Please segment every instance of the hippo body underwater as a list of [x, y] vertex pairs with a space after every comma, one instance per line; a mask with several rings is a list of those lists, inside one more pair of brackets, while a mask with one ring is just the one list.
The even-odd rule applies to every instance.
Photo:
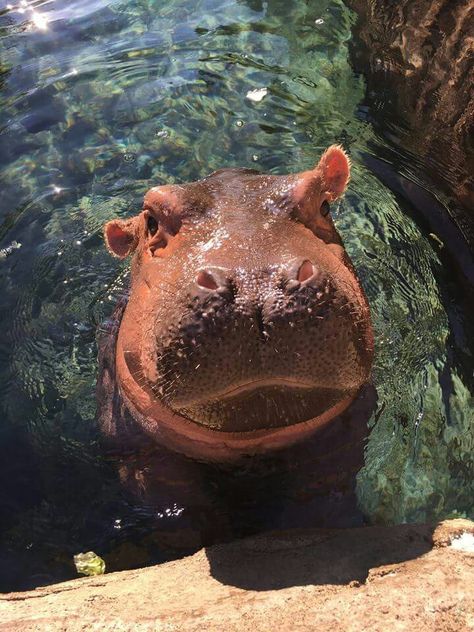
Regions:
[[[368, 418], [374, 407], [374, 394], [369, 382], [373, 356], [373, 336], [368, 303], [330, 215], [330, 205], [345, 191], [350, 175], [350, 162], [340, 146], [331, 146], [312, 170], [286, 176], [263, 175], [249, 169], [222, 169], [195, 183], [154, 187], [146, 193], [142, 212], [128, 220], [112, 220], [104, 226], [106, 244], [111, 253], [121, 258], [132, 255], [130, 297], [116, 309], [113, 328], [99, 340], [98, 421], [109, 446], [120, 456], [120, 477], [150, 504], [206, 505], [206, 494], [214, 494], [213, 512], [221, 499], [227, 506], [222, 514], [246, 508], [252, 513], [280, 515], [285, 505], [290, 520], [271, 520], [272, 527], [298, 523], [297, 499], [303, 497], [303, 512], [311, 524], [352, 524], [354, 520], [354, 475], [362, 465]], [[312, 511], [305, 505], [307, 498], [314, 500]]]

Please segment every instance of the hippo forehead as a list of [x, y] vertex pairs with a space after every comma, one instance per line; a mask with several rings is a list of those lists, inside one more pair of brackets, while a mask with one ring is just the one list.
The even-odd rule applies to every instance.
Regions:
[[[291, 189], [296, 176], [274, 176], [261, 174], [253, 169], [228, 168], [215, 171], [202, 180], [181, 185], [173, 185], [169, 187], [158, 187], [150, 191], [145, 198], [145, 208], [149, 207], [155, 209], [158, 205], [169, 211], [172, 205], [174, 210], [184, 216], [189, 215], [199, 215], [206, 211], [216, 211], [225, 212], [226, 216], [238, 215], [242, 219], [242, 212], [248, 219], [248, 214], [253, 215], [259, 210], [266, 211], [271, 215], [288, 215], [296, 204], [291, 198]], [[159, 203], [154, 203], [153, 191], [158, 195], [163, 192]], [[174, 204], [169, 203], [170, 197]]]
[[291, 182], [295, 179], [294, 175], [279, 176], [275, 175], [262, 174], [253, 169], [237, 168], [226, 168], [214, 172], [199, 182], [202, 185], [215, 191], [220, 195], [224, 195], [233, 198], [241, 196], [243, 194], [255, 199], [262, 199], [268, 194], [279, 193], [289, 186]]

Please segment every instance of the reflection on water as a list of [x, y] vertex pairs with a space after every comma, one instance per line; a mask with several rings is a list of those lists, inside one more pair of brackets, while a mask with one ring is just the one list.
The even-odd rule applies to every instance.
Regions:
[[[347, 59], [353, 16], [340, 0], [321, 0], [308, 6], [304, 0], [200, 0], [112, 2], [19, 1], [0, 9], [1, 60], [0, 65], [1, 272], [2, 298], [0, 469], [2, 588], [28, 587], [74, 576], [72, 556], [82, 550], [95, 549], [114, 569], [155, 562], [174, 556], [152, 537], [157, 512], [128, 498], [117, 481], [115, 465], [103, 457], [95, 424], [96, 328], [108, 316], [127, 284], [127, 268], [108, 257], [102, 244], [101, 227], [111, 217], [126, 217], [137, 210], [148, 186], [195, 179], [223, 166], [249, 166], [276, 174], [312, 167], [324, 147], [339, 141], [350, 151], [354, 167], [349, 192], [336, 211], [335, 220], [370, 298], [376, 332], [377, 355], [374, 376], [379, 401], [366, 454], [366, 463], [358, 477], [358, 501], [369, 520], [391, 522], [430, 520], [449, 515], [473, 515], [474, 479], [472, 382], [461, 367], [473, 356], [449, 271], [444, 264], [440, 246], [417, 216], [410, 199], [389, 191], [363, 164], [361, 153], [378, 142], [359, 105], [364, 95], [363, 79], [353, 73]], [[171, 505], [160, 510], [163, 532], [187, 528], [186, 509]]]

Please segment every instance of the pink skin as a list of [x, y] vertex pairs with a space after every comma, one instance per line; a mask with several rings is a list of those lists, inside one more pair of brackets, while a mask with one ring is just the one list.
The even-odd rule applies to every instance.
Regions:
[[[249, 176], [241, 197], [252, 196], [252, 208], [241, 214], [235, 211], [235, 197], [218, 203], [207, 198], [211, 185], [196, 184], [153, 188], [145, 196], [144, 209], [139, 215], [128, 220], [113, 220], [105, 225], [105, 237], [108, 249], [121, 259], [134, 252], [130, 298], [121, 324], [116, 347], [116, 375], [123, 400], [131, 415], [152, 440], [175, 451], [200, 460], [227, 462], [249, 455], [264, 454], [300, 442], [324, 427], [348, 408], [369, 378], [373, 354], [373, 339], [368, 304], [330, 217], [321, 211], [343, 193], [349, 180], [350, 164], [341, 147], [331, 146], [314, 169], [291, 176]], [[183, 284], [183, 270], [188, 264], [188, 252], [196, 253], [194, 272], [199, 293], [215, 292], [219, 284], [214, 272], [207, 270], [233, 270], [241, 267], [244, 247], [246, 269], [260, 269], [262, 257], [270, 268], [281, 264], [289, 268], [293, 254], [291, 243], [286, 249], [281, 234], [291, 234], [299, 248], [302, 243], [309, 254], [297, 271], [297, 280], [301, 285], [313, 278], [315, 269], [324, 269], [356, 306], [356, 319], [363, 323], [361, 359], [353, 371], [341, 372], [341, 397], [315, 416], [290, 425], [228, 432], [208, 427], [176, 412], [177, 403], [184, 401], [188, 407], [200, 404], [197, 397], [184, 391], [180, 398], [176, 394], [174, 410], [157, 395], [151, 385], [158, 383], [160, 368], [157, 364], [154, 331], [150, 329], [156, 314], [156, 300], [163, 302], [169, 289]], [[264, 376], [227, 383], [225, 375], [211, 396], [222, 401], [261, 387], [283, 385], [297, 392], [316, 386], [290, 374], [286, 376]], [[216, 216], [210, 219], [187, 221], [186, 204], [194, 209], [217, 207]], [[291, 222], [286, 215], [264, 234], [260, 223], [279, 214], [281, 209], [292, 212]], [[235, 238], [218, 240], [222, 226]], [[321, 384], [329, 379], [329, 374], [319, 376]], [[264, 210], [255, 208], [256, 198]], [[265, 244], [265, 240], [272, 240], [272, 248]], [[206, 399], [206, 391], [200, 397]]]

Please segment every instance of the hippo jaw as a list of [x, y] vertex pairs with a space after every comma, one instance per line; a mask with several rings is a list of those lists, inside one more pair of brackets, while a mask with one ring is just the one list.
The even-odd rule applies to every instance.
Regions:
[[174, 451], [182, 453], [191, 458], [199, 460], [220, 463], [237, 461], [244, 457], [267, 454], [290, 446], [311, 437], [347, 409], [356, 398], [357, 393], [348, 396], [316, 417], [286, 426], [271, 428], [244, 430], [236, 432], [217, 430], [195, 422], [171, 409], [156, 397], [152, 389], [137, 376], [133, 363], [129, 364], [121, 346], [119, 336], [116, 355], [116, 364], [122, 399], [132, 416], [140, 426], [152, 439]]
[[[243, 314], [238, 318], [234, 312], [229, 326], [221, 330], [219, 318], [228, 319], [217, 311], [214, 322], [197, 336], [199, 344], [193, 347], [185, 337], [186, 326], [174, 328], [172, 336], [162, 336], [168, 343], [158, 347], [156, 372], [148, 373], [142, 364], [142, 374], [157, 397], [174, 412], [198, 424], [220, 432], [237, 432], [279, 428], [296, 424], [318, 417], [340, 402], [353, 398], [368, 378], [366, 367], [367, 346], [370, 342], [366, 328], [358, 326], [353, 327], [339, 314], [319, 321], [317, 316], [308, 323], [301, 323], [295, 317], [292, 330], [287, 321], [266, 326], [264, 338], [252, 325], [252, 315]], [[339, 340], [339, 354], [334, 346], [327, 348], [326, 340], [336, 335]], [[236, 337], [241, 339], [240, 344], [231, 344]]]

